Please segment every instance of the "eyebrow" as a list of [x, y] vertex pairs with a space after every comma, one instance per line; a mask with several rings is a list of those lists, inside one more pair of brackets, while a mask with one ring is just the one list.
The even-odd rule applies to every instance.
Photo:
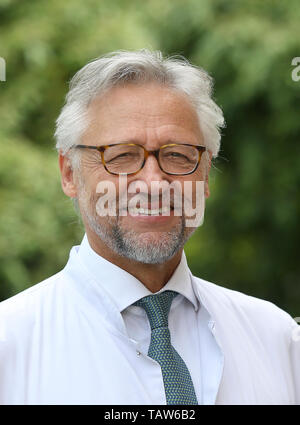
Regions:
[[[147, 143], [143, 143], [139, 140], [134, 138], [132, 139], [117, 141], [106, 142], [105, 144], [99, 146], [117, 144], [125, 144], [132, 143], [144, 146]], [[185, 139], [175, 140], [173, 140], [169, 139], [161, 143], [158, 143], [162, 146], [168, 144], [189, 144], [193, 145], [195, 144], [191, 141]], [[200, 141], [194, 146], [198, 146], [201, 145]]]

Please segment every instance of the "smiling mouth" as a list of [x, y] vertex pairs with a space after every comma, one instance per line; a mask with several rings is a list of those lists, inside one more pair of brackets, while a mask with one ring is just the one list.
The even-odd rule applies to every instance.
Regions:
[[134, 215], [154, 216], [164, 215], [168, 215], [173, 208], [171, 206], [170, 208], [166, 207], [158, 208], [154, 209], [142, 208], [133, 207], [135, 208], [132, 208], [128, 209], [129, 214]]

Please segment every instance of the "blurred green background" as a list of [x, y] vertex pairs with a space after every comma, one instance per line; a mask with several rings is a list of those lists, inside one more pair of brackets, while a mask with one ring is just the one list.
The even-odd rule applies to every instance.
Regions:
[[84, 232], [70, 202], [62, 192], [53, 135], [55, 120], [63, 104], [71, 76], [88, 61], [112, 50], [146, 48], [162, 50], [164, 54], [181, 54], [207, 70], [215, 79], [215, 100], [222, 107], [228, 127], [223, 130], [222, 147], [210, 176], [211, 194], [207, 204], [204, 224], [185, 247], [193, 274], [221, 285], [272, 301], [295, 317], [300, 315], [300, 285], [299, 230], [300, 200], [299, 194], [300, 172], [300, 83], [292, 80], [292, 58], [300, 55], [300, 4], [298, 0], [281, 1], [175, 0], [120, 1], [108, 0], [46, 0], [0, 0], [0, 54], [7, 62], [6, 82], [0, 83], [0, 299], [5, 299], [61, 270], [67, 261], [70, 248], [80, 243]]

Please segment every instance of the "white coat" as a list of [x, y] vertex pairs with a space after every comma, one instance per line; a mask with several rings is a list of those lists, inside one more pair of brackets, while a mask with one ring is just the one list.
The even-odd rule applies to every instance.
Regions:
[[[92, 305], [89, 301], [90, 286], [95, 284], [77, 257], [77, 247], [73, 247], [66, 267], [59, 273], [0, 304], [0, 404], [125, 404], [139, 405], [143, 404], [162, 405], [166, 403], [161, 370], [157, 363], [146, 355], [137, 356], [135, 343], [126, 333], [120, 313], [114, 310], [110, 300], [104, 295], [97, 299], [97, 304]], [[252, 297], [191, 276], [195, 294], [210, 316], [209, 322], [210, 330], [219, 347], [222, 360], [208, 376], [209, 381], [202, 404], [300, 404], [300, 328], [291, 316], [270, 302]], [[203, 320], [200, 307], [199, 320]], [[206, 368], [206, 359], [201, 367]]]

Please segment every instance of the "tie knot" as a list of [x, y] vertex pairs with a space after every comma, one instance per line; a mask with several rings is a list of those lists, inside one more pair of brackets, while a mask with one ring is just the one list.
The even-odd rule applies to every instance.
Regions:
[[168, 327], [168, 317], [172, 301], [179, 294], [174, 291], [167, 290], [159, 294], [150, 295], [143, 298], [134, 303], [134, 305], [142, 307], [146, 312], [149, 322], [150, 322], [151, 330], [162, 327]]

